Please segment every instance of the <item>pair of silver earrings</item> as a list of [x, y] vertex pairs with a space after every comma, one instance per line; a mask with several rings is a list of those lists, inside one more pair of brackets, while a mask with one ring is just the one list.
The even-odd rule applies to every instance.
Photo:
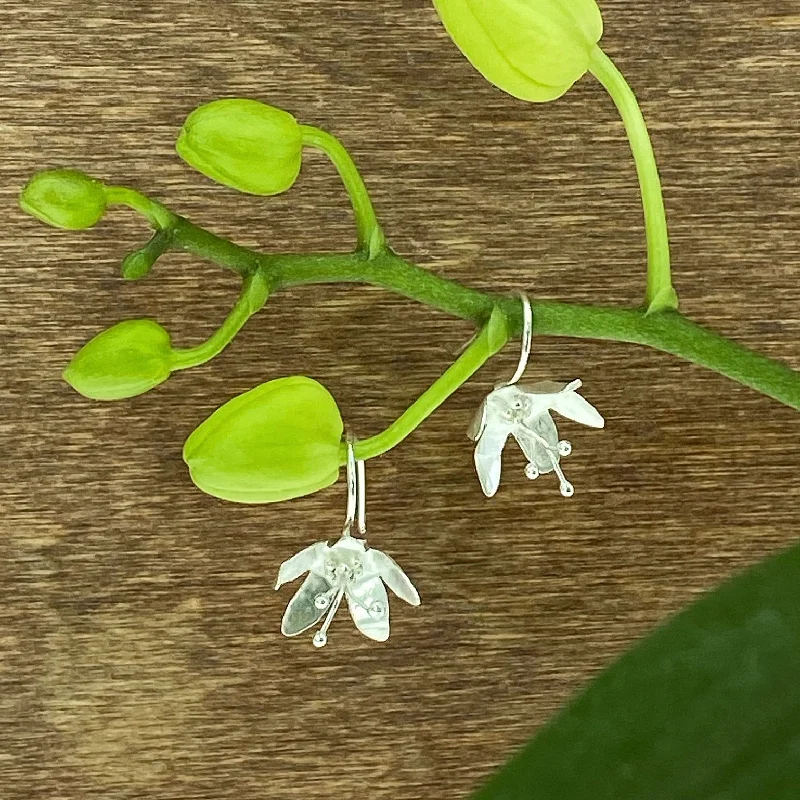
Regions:
[[[304, 581], [288, 605], [282, 621], [281, 632], [288, 637], [299, 635], [324, 620], [312, 639], [315, 647], [322, 647], [328, 642], [328, 629], [343, 600], [347, 603], [353, 622], [362, 634], [375, 641], [387, 641], [390, 631], [387, 586], [397, 596], [414, 606], [421, 604], [419, 594], [407, 576], [394, 560], [381, 551], [368, 547], [366, 540], [366, 483], [364, 462], [355, 459], [353, 440], [347, 440], [347, 514], [341, 538], [331, 547], [325, 540], [311, 545], [284, 562], [279, 569], [275, 590], [307, 573]], [[580, 379], [564, 385], [545, 380], [527, 387], [519, 384], [529, 360], [532, 342], [533, 318], [529, 299], [523, 293], [523, 329], [521, 354], [517, 368], [510, 381], [498, 385], [484, 400], [467, 434], [476, 442], [474, 460], [481, 487], [487, 497], [493, 497], [500, 484], [502, 453], [509, 437], [516, 440], [528, 461], [524, 474], [531, 480], [553, 471], [559, 479], [561, 495], [571, 498], [575, 489], [564, 475], [560, 461], [572, 452], [571, 443], [560, 439], [551, 411], [590, 427], [603, 428], [604, 418], [577, 391], [582, 385]]]

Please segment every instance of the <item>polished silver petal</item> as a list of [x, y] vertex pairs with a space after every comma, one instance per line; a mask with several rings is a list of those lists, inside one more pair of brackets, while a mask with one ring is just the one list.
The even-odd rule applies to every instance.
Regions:
[[541, 381], [534, 384], [519, 384], [519, 389], [526, 394], [533, 395], [554, 395], [563, 391], [568, 385], [549, 380], [547, 381]]
[[468, 437], [473, 441], [478, 441], [486, 428], [487, 420], [487, 398], [482, 403], [471, 423], [467, 432]]
[[282, 619], [281, 630], [285, 636], [295, 636], [303, 632], [316, 624], [326, 612], [326, 606], [320, 606], [317, 601], [317, 597], [328, 595], [332, 588], [331, 583], [324, 578], [312, 572], [307, 577], [288, 605]]
[[499, 487], [502, 468], [502, 453], [511, 429], [506, 425], [488, 424], [477, 444], [474, 453], [474, 462], [483, 492], [488, 497], [494, 497]]
[[535, 466], [539, 474], [545, 474], [553, 471], [560, 458], [558, 447], [558, 432], [556, 426], [549, 413], [544, 413], [526, 423], [515, 426], [512, 433], [522, 450], [529, 463]]
[[365, 572], [378, 575], [396, 596], [413, 606], [418, 606], [421, 602], [418, 592], [411, 581], [397, 563], [389, 556], [377, 549], [369, 549], [366, 554]]
[[348, 534], [344, 534], [340, 538], [329, 550], [331, 554], [335, 552], [334, 558], [342, 561], [346, 563], [351, 563], [352, 559], [356, 558], [366, 550], [366, 540], [352, 536]]
[[599, 413], [596, 408], [575, 391], [564, 391], [554, 397], [551, 404], [551, 408], [562, 416], [584, 425], [596, 428], [603, 428], [605, 424], [604, 418]]
[[544, 401], [547, 408], [554, 410], [562, 416], [590, 427], [603, 428], [605, 423], [603, 418], [596, 409], [576, 391], [582, 387], [582, 383], [579, 379], [565, 385], [550, 381], [544, 381], [528, 386], [519, 386], [526, 394], [536, 397], [537, 401]]
[[294, 581], [304, 573], [316, 568], [318, 572], [324, 559], [325, 552], [329, 549], [326, 542], [319, 542], [307, 547], [284, 562], [279, 569], [275, 589], [278, 590], [283, 584]]
[[351, 616], [358, 630], [365, 636], [373, 640], [382, 642], [387, 640], [390, 634], [389, 615], [389, 603], [386, 589], [378, 576], [372, 576], [353, 582], [346, 592], [347, 601]]

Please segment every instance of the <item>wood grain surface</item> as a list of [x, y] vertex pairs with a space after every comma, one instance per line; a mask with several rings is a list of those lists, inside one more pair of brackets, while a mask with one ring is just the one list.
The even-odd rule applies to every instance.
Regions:
[[[267, 379], [302, 372], [327, 384], [355, 431], [368, 436], [385, 426], [438, 376], [470, 333], [468, 325], [379, 290], [354, 286], [302, 288], [276, 295], [220, 358], [134, 400], [102, 405], [82, 399], [60, 380], [61, 369], [88, 337], [122, 319], [149, 315], [165, 324], [182, 347], [200, 341], [221, 321], [237, 295], [235, 276], [187, 256], [168, 255], [147, 280], [129, 285], [118, 276], [120, 258], [148, 236], [142, 220], [119, 209], [89, 232], [56, 232], [21, 214], [15, 202], [20, 187], [34, 170], [66, 164], [152, 194], [212, 230], [269, 251], [348, 249], [354, 238], [347, 203], [330, 163], [311, 155], [296, 189], [277, 199], [251, 198], [214, 185], [182, 163], [172, 150], [181, 122], [194, 106], [220, 96], [260, 97], [338, 135], [355, 154], [395, 249], [428, 268], [471, 285], [586, 302], [637, 303], [644, 286], [644, 239], [634, 169], [615, 107], [590, 76], [556, 104], [526, 106], [484, 83], [448, 40], [427, 0], [178, 0], [110, 2], [7, 0], [0, 8], [0, 230], [3, 478], [0, 500], [0, 794], [3, 800], [112, 800], [411, 799], [464, 797], [603, 667], [655, 625], [727, 576], [796, 539], [800, 514], [798, 413], [673, 357], [631, 346], [559, 339], [536, 340], [529, 378], [585, 381], [585, 394], [607, 417], [605, 432], [562, 424], [575, 449], [567, 468], [578, 494], [564, 501], [553, 478], [527, 483], [520, 454], [510, 454], [501, 492], [490, 502], [479, 491], [465, 430], [484, 393], [513, 370], [516, 348], [511, 346], [399, 448], [368, 466], [370, 543], [395, 555], [424, 597], [420, 609], [393, 603], [393, 638], [382, 647], [362, 639], [342, 613], [323, 652], [279, 633], [280, 616], [293, 590], [272, 591], [279, 562], [313, 541], [337, 536], [344, 517], [344, 485], [281, 506], [245, 507], [216, 501], [193, 488], [180, 455], [184, 439], [217, 405]], [[606, 0], [604, 45], [639, 94], [659, 158], [673, 241], [675, 278], [686, 314], [800, 369], [800, 124], [800, 4], [795, 0]]]

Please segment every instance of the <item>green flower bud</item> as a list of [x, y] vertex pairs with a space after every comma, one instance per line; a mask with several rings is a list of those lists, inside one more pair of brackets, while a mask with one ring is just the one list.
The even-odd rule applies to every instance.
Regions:
[[297, 376], [270, 381], [233, 399], [217, 410], [192, 433], [185, 443], [183, 454], [193, 481], [203, 491], [218, 498], [241, 503], [272, 503], [310, 494], [334, 483], [338, 479], [343, 424], [336, 402], [323, 385], [307, 377]]
[[21, 192], [18, 202], [24, 211], [52, 226], [67, 229], [84, 229], [92, 226], [102, 219], [106, 209], [106, 197], [103, 184], [78, 171], [64, 169], [40, 172], [33, 177]]
[[115, 400], [132, 397], [146, 392], [166, 380], [170, 376], [172, 353], [169, 333], [153, 320], [141, 319], [122, 322], [96, 336], [77, 353], [63, 374], [64, 379], [80, 394], [95, 400]]
[[485, 78], [506, 92], [523, 100], [545, 102], [561, 96], [588, 70], [591, 53], [603, 34], [602, 18], [595, 0], [432, 0], [446, 29], [461, 51]]
[[184, 161], [214, 181], [244, 192], [257, 195], [275, 195], [288, 190], [295, 183], [301, 167], [302, 137], [300, 125], [289, 113], [254, 100], [244, 99], [222, 99], [203, 105], [191, 113], [185, 122], [176, 145], [177, 152]]
[[145, 249], [140, 249], [130, 252], [123, 260], [121, 266], [121, 275], [126, 280], [133, 281], [138, 280], [148, 275], [155, 263], [156, 259], [156, 254], [151, 253]]

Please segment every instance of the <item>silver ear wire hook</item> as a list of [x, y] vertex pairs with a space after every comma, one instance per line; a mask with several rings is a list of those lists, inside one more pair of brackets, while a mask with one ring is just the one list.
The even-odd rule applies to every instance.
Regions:
[[529, 299], [525, 293], [519, 292], [523, 307], [523, 325], [521, 349], [520, 357], [516, 371], [510, 381], [503, 385], [508, 386], [516, 384], [520, 379], [524, 373], [527, 366], [532, 346], [533, 324], [533, 317], [532, 308]]
[[358, 499], [358, 487], [357, 470], [354, 451], [354, 444], [352, 439], [348, 438], [346, 443], [347, 447], [347, 470], [346, 474], [348, 498], [347, 499], [346, 518], [343, 531], [343, 536], [350, 536], [355, 523]]
[[352, 535], [354, 526], [359, 536], [364, 536], [366, 532], [366, 489], [365, 464], [363, 460], [356, 460], [354, 448], [355, 443], [352, 438], [347, 438], [347, 487], [348, 491], [346, 519], [342, 535]]
[[356, 460], [357, 478], [357, 492], [358, 496], [357, 509], [357, 525], [359, 533], [362, 537], [366, 535], [366, 491], [365, 462], [362, 460]]

